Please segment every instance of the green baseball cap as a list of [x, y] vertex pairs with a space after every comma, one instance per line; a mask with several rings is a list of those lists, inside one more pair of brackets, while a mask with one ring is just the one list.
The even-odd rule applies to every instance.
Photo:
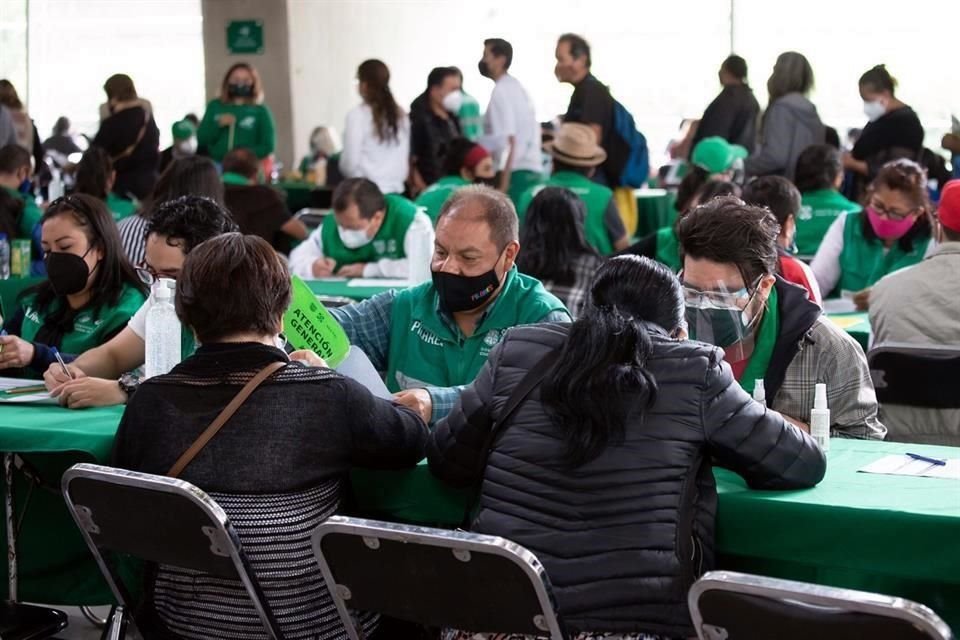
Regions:
[[175, 140], [186, 140], [192, 137], [196, 134], [196, 129], [191, 121], [185, 119], [175, 122], [172, 126], [172, 135]]
[[730, 170], [736, 159], [745, 159], [749, 154], [746, 148], [739, 145], [732, 145], [723, 138], [718, 136], [703, 138], [695, 147], [691, 156], [691, 160], [694, 165], [698, 166], [712, 174], [722, 173]]

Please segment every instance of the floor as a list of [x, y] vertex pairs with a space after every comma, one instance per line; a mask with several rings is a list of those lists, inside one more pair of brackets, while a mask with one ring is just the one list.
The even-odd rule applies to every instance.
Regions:
[[[64, 640], [100, 640], [102, 629], [96, 626], [85, 618], [79, 608], [73, 607], [56, 607], [68, 614], [69, 618], [69, 624], [67, 628], [56, 636], [55, 639]], [[93, 607], [94, 615], [104, 618], [109, 614], [109, 607]], [[134, 631], [127, 633], [127, 640], [139, 640], [139, 635]]]

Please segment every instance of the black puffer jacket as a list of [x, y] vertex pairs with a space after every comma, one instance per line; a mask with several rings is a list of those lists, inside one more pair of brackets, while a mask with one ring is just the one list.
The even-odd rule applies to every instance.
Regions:
[[[502, 431], [490, 454], [483, 481], [480, 510], [471, 530], [502, 536], [525, 546], [538, 556], [550, 576], [559, 607], [569, 626], [578, 631], [640, 631], [676, 636], [694, 636], [686, 602], [687, 590], [698, 575], [714, 566], [714, 523], [717, 499], [710, 457], [740, 473], [752, 487], [760, 489], [806, 488], [817, 483], [825, 473], [825, 457], [810, 437], [753, 401], [735, 382], [720, 350], [698, 342], [671, 340], [660, 327], [649, 326], [655, 348], [647, 366], [659, 385], [659, 395], [646, 420], [628, 419], [623, 443], [611, 443], [599, 457], [572, 471], [561, 464], [565, 444], [540, 403], [539, 388], [535, 388]], [[464, 391], [452, 413], [437, 425], [427, 451], [432, 472], [453, 485], [473, 484], [482, 464], [484, 442], [512, 392], [526, 374], [549, 350], [563, 346], [570, 325], [545, 324], [512, 329], [493, 352], [475, 382]]]

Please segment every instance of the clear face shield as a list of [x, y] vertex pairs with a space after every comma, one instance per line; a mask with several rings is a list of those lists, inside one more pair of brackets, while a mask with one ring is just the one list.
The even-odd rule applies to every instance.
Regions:
[[762, 278], [758, 278], [751, 286], [732, 291], [720, 280], [710, 289], [698, 289], [687, 284], [683, 285], [686, 310], [685, 314], [689, 338], [714, 345], [723, 349], [727, 361], [732, 363], [748, 360], [754, 351], [756, 330], [762, 315], [763, 304], [759, 296], [759, 285]]

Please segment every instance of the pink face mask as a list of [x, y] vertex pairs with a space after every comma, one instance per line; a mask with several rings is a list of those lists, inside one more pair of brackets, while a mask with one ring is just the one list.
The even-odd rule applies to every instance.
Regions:
[[867, 207], [866, 212], [870, 223], [874, 231], [878, 237], [885, 240], [898, 239], [906, 234], [911, 229], [915, 222], [914, 217], [908, 217], [902, 220], [894, 220], [882, 217], [873, 207]]

